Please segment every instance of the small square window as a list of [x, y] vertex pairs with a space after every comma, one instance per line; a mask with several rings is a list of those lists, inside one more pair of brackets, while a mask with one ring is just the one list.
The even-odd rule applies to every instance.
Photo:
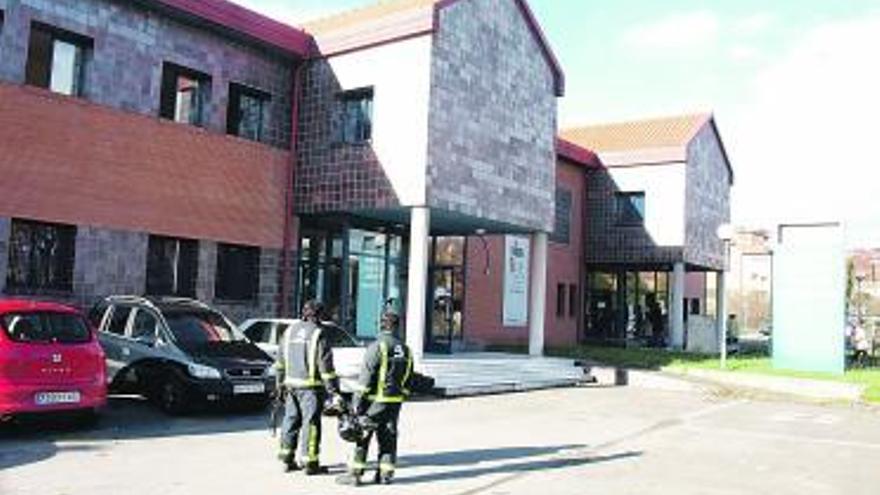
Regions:
[[201, 127], [205, 125], [207, 118], [205, 110], [210, 99], [211, 78], [206, 74], [174, 64], [166, 62], [163, 67], [160, 108], [160, 117], [170, 120]]
[[146, 282], [146, 293], [150, 295], [157, 295], [195, 297], [196, 293], [197, 270], [198, 264], [198, 241], [151, 235], [148, 242]]
[[635, 226], [644, 224], [645, 214], [645, 192], [620, 192], [615, 194], [616, 204], [617, 225], [628, 225]]
[[358, 144], [370, 141], [372, 136], [373, 88], [362, 88], [341, 93], [340, 98], [342, 113], [339, 141], [350, 144]]
[[227, 133], [255, 141], [261, 141], [263, 136], [264, 118], [267, 105], [270, 98], [265, 92], [232, 83], [229, 88], [229, 100], [227, 114]]
[[566, 284], [557, 284], [556, 305], [556, 316], [560, 318], [565, 317], [566, 289]]
[[227, 244], [219, 244], [217, 250], [217, 262], [215, 288], [215, 297], [222, 300], [243, 301], [252, 301], [256, 299], [259, 282], [259, 263], [260, 249], [255, 247]]
[[18, 290], [53, 291], [70, 292], [73, 287], [73, 268], [75, 255], [76, 227], [65, 225], [13, 219], [11, 225], [8, 254], [7, 287]]
[[26, 80], [27, 84], [48, 89], [56, 93], [72, 96], [82, 96], [84, 83], [84, 69], [87, 56], [91, 49], [93, 42], [89, 38], [39, 23], [33, 23], [31, 29], [26, 70]]

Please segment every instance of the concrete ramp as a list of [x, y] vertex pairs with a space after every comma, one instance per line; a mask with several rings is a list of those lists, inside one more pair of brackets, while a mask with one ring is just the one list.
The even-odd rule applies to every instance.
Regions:
[[422, 371], [436, 380], [435, 394], [445, 397], [456, 397], [505, 393], [551, 388], [573, 386], [590, 381], [590, 376], [571, 359], [536, 357], [496, 353], [461, 353], [450, 355], [425, 355]]

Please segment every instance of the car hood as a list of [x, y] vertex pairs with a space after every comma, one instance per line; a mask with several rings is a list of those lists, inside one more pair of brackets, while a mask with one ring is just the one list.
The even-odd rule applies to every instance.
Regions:
[[186, 352], [198, 361], [205, 364], [217, 367], [226, 368], [245, 365], [262, 366], [268, 366], [273, 362], [272, 358], [252, 343], [247, 341], [239, 341], [235, 342], [216, 342], [207, 344], [183, 346]]

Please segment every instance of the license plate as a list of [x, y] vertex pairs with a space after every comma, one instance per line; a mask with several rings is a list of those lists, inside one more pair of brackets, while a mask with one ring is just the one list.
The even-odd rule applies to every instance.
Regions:
[[35, 395], [35, 403], [40, 406], [62, 404], [75, 404], [80, 402], [81, 398], [80, 394], [77, 390], [72, 392], [40, 392]]
[[265, 392], [265, 384], [261, 383], [255, 383], [251, 384], [239, 384], [233, 386], [233, 392], [235, 395], [248, 394], [260, 394]]

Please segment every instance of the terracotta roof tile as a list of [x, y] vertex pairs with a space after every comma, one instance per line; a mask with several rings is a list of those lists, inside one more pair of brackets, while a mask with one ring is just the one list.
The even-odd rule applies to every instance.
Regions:
[[679, 148], [686, 147], [696, 134], [711, 118], [711, 114], [695, 114], [616, 123], [602, 124], [564, 130], [561, 134], [562, 138], [598, 153], [621, 152], [652, 149]]
[[425, 8], [440, 2], [442, 0], [384, 0], [359, 8], [345, 11], [338, 14], [332, 15], [303, 24], [302, 28], [310, 33], [318, 35], [354, 27], [360, 24], [376, 20], [391, 15], [415, 9]]

